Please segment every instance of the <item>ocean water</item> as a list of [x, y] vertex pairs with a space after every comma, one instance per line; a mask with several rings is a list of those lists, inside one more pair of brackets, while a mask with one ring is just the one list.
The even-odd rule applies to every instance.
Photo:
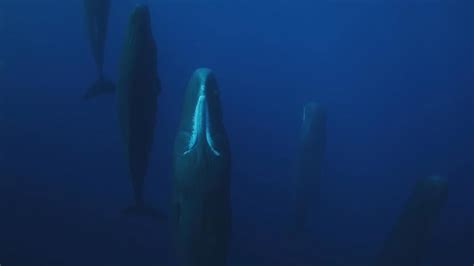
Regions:
[[[185, 86], [196, 67], [208, 67], [214, 71], [220, 87], [224, 122], [229, 138], [232, 155], [231, 188], [232, 212], [232, 232], [228, 260], [228, 265], [370, 265], [399, 215], [417, 180], [435, 174], [449, 179], [449, 197], [434, 227], [420, 266], [473, 265], [474, 258], [474, 22], [472, 1], [426, 0], [277, 0], [273, 1], [227, 0], [114, 0], [111, 7], [105, 54], [105, 74], [115, 80], [129, 13], [136, 4], [147, 4], [150, 9], [162, 90], [158, 98], [157, 124], [148, 173], [145, 179], [146, 201], [168, 213], [170, 209], [173, 141], [176, 136]], [[59, 265], [176, 265], [176, 259], [169, 223], [142, 218], [124, 218], [120, 211], [133, 200], [118, 128], [115, 95], [106, 95], [86, 102], [80, 98], [97, 76], [85, 30], [82, 1], [24, 0], [0, 0], [0, 266]], [[310, 101], [321, 103], [327, 110], [327, 140], [319, 200], [311, 203], [309, 223], [302, 237], [296, 240], [285, 232], [291, 217], [293, 185], [304, 104]]]

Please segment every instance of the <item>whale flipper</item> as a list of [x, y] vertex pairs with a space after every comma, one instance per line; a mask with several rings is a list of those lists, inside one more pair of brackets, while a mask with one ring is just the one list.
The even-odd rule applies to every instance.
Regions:
[[153, 218], [155, 220], [162, 221], [166, 220], [166, 216], [159, 210], [152, 207], [147, 206], [143, 205], [144, 206], [135, 205], [133, 205], [123, 209], [122, 213], [126, 216], [144, 216]]
[[98, 79], [93, 83], [82, 97], [83, 100], [89, 100], [98, 96], [101, 95], [114, 93], [115, 91], [115, 85], [111, 80], [105, 79]]

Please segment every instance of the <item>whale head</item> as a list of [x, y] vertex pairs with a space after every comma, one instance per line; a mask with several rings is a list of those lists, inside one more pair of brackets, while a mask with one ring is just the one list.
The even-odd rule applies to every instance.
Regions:
[[[312, 133], [317, 132], [323, 132], [326, 124], [326, 113], [324, 107], [317, 103], [313, 102], [308, 102], [310, 103], [305, 104], [303, 109], [302, 126], [302, 138], [307, 139]], [[317, 137], [315, 135], [311, 137]]]
[[128, 25], [128, 34], [129, 46], [130, 44], [134, 45], [145, 44], [152, 34], [151, 25], [151, 21], [149, 9], [146, 5], [137, 5], [132, 11], [129, 16]]
[[131, 25], [136, 29], [142, 29], [147, 28], [150, 24], [150, 15], [149, 8], [145, 5], [138, 5], [136, 6], [135, 6], [130, 15], [129, 20], [130, 25]]
[[209, 155], [216, 157], [222, 156], [227, 150], [227, 142], [223, 125], [218, 86], [215, 78], [211, 70], [206, 68], [200, 68], [194, 72], [188, 84], [186, 91], [183, 108], [180, 130], [184, 135], [184, 139], [182, 139], [179, 149], [182, 155], [186, 155], [195, 152], [205, 152]]
[[426, 191], [426, 195], [428, 199], [433, 200], [437, 200], [441, 198], [447, 197], [448, 191], [448, 180], [445, 178], [439, 175], [432, 175], [427, 178], [421, 179], [419, 182], [419, 186], [423, 188], [424, 191]]

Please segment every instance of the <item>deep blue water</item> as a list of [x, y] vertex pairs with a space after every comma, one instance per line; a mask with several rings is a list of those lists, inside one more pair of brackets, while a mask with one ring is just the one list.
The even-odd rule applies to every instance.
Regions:
[[[220, 85], [225, 124], [232, 149], [232, 195], [233, 225], [229, 265], [367, 265], [381, 245], [418, 179], [436, 173], [449, 179], [449, 199], [435, 228], [425, 256], [425, 265], [472, 265], [474, 261], [474, 179], [474, 31], [473, 2], [445, 0], [323, 0], [319, 1], [181, 0], [145, 1], [117, 0], [113, 3], [106, 47], [105, 72], [115, 80], [128, 14], [136, 4], [147, 3], [152, 11], [153, 29], [158, 51], [158, 71], [162, 84], [153, 152], [146, 181], [146, 200], [164, 210], [169, 211], [172, 152], [185, 85], [194, 69], [205, 66], [213, 69]], [[133, 199], [118, 131], [115, 97], [107, 96], [85, 102], [79, 98], [97, 76], [86, 38], [81, 1], [25, 0], [1, 0], [0, 5], [0, 260], [1, 266], [20, 265], [172, 265], [175, 261], [169, 225], [144, 219], [124, 219], [119, 212]], [[317, 101], [327, 108], [328, 141], [322, 184], [321, 202], [312, 209], [311, 226], [304, 241], [292, 242], [285, 237], [284, 229], [289, 220], [290, 199], [303, 105], [309, 101]]]

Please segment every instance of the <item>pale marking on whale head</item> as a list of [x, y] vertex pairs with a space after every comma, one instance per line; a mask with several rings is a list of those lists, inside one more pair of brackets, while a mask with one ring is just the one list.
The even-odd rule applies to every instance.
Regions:
[[[198, 101], [195, 108], [192, 123], [192, 130], [187, 147], [187, 150], [182, 154], [185, 155], [191, 152], [195, 147], [200, 136], [205, 129], [206, 133], [206, 139], [207, 143], [214, 155], [220, 156], [220, 152], [214, 147], [214, 142], [211, 135], [209, 125], [210, 123], [209, 118], [209, 114], [207, 110], [207, 105], [205, 93], [205, 85], [201, 84], [199, 91], [199, 96]], [[206, 117], [205, 121], [202, 120], [203, 112]], [[206, 124], [204, 129], [203, 121]]]
[[210, 123], [209, 116], [209, 112], [206, 111], [206, 140], [211, 150], [216, 156], [220, 156], [220, 152], [214, 147], [214, 141], [210, 132], [210, 128], [209, 127]]

